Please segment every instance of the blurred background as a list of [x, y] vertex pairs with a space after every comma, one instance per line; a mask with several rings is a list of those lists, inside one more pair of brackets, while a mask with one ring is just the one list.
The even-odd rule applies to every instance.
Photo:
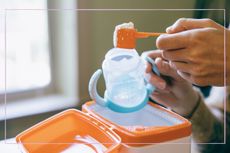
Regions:
[[[114, 28], [117, 24], [132, 21], [139, 31], [154, 32], [164, 32], [167, 27], [174, 23], [177, 19], [182, 17], [195, 18], [204, 18], [208, 17], [223, 25], [228, 25], [228, 18], [224, 21], [224, 10], [197, 11], [193, 10], [106, 10], [109, 9], [223, 9], [229, 6], [228, 0], [147, 0], [143, 1], [137, 0], [95, 0], [19, 0], [0, 0], [0, 107], [0, 139], [15, 137], [20, 132], [45, 119], [50, 116], [68, 108], [76, 108], [80, 109], [83, 103], [90, 100], [88, 93], [88, 82], [93, 72], [100, 67], [106, 53], [113, 45], [112, 39]], [[155, 49], [155, 38], [138, 40], [137, 49], [140, 53], [144, 51]], [[104, 91], [104, 84], [102, 78], [98, 89], [102, 95]]]

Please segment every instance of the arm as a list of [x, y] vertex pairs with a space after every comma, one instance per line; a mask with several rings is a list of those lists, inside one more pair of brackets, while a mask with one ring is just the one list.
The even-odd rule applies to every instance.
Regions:
[[[192, 123], [193, 139], [198, 143], [224, 143], [224, 135], [223, 118], [217, 116], [205, 103], [203, 98], [199, 92], [193, 89], [190, 83], [186, 81], [178, 75], [176, 70], [171, 67], [168, 62], [163, 60], [160, 58], [156, 58], [155, 62], [161, 74], [165, 75], [170, 76], [172, 80], [171, 85], [167, 84], [165, 88], [157, 88], [156, 92], [152, 93], [151, 98], [155, 101], [165, 106], [170, 108], [174, 111], [183, 116], [189, 119]], [[226, 151], [226, 145], [198, 145], [202, 153], [217, 152], [221, 153]], [[158, 76], [154, 75], [151, 70], [151, 67], [148, 63], [146, 70], [149, 80], [149, 82], [155, 85], [159, 83], [157, 79], [153, 79]], [[159, 53], [159, 51], [151, 53], [147, 55], [151, 57], [155, 56], [155, 53]], [[230, 122], [226, 124], [229, 125]]]
[[[230, 137], [230, 117], [229, 110], [227, 107], [226, 120], [226, 143], [228, 144], [214, 144], [217, 143], [224, 143], [224, 135], [225, 133], [224, 120], [223, 116], [224, 114], [223, 110], [218, 109], [214, 107], [209, 107], [209, 105], [206, 105], [203, 99], [201, 98], [198, 106], [190, 119], [191, 123], [192, 121], [193, 138], [194, 139], [196, 143], [215, 143], [213, 144], [198, 144], [198, 147], [201, 153], [217, 153], [215, 152], [221, 153], [225, 153], [230, 151], [230, 145], [229, 147]], [[229, 98], [230, 94], [230, 90], [226, 93], [228, 93], [227, 105], [229, 108], [230, 100]]]
[[[215, 116], [204, 102], [203, 98], [200, 98], [199, 104], [192, 116], [193, 117], [189, 118], [192, 123], [193, 137], [196, 143], [223, 143], [224, 141], [224, 131], [223, 120]], [[214, 150], [212, 149], [217, 147], [218, 146], [208, 145], [199, 145], [200, 150], [202, 150], [202, 153], [211, 152]]]

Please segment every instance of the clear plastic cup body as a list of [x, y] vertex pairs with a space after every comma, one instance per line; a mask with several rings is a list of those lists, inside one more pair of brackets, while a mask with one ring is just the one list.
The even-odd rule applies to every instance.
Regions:
[[114, 103], [123, 107], [131, 107], [136, 106], [141, 103], [143, 102], [146, 97], [146, 89], [143, 75], [144, 73], [144, 64], [140, 57], [135, 49], [112, 48], [106, 55], [102, 65], [104, 77], [106, 85], [106, 89], [108, 98]]

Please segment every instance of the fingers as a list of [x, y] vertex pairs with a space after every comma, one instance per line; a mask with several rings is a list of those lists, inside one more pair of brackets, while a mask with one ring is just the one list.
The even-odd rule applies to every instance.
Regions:
[[[150, 83], [156, 87], [156, 88], [161, 89], [162, 89], [162, 90], [166, 88], [167, 83], [164, 79], [157, 75], [158, 74], [153, 73], [152, 66], [152, 64], [151, 64], [145, 60], [144, 60], [145, 62], [145, 67], [146, 65], [145, 72], [145, 77], [146, 81]], [[148, 56], [149, 54], [147, 55], [143, 55], [143, 58], [145, 57], [144, 56]], [[155, 52], [156, 51], [152, 52], [151, 53], [151, 54]]]
[[162, 55], [162, 50], [154, 50], [150, 51], [146, 51], [141, 54], [141, 56], [144, 60], [146, 56], [150, 57], [150, 58], [154, 59], [158, 57], [161, 57]]
[[211, 27], [219, 29], [223, 27], [222, 26], [216, 23], [210, 19], [197, 19], [185, 18], [181, 18], [179, 19], [171, 26], [166, 29], [166, 32], [170, 34], [175, 33], [176, 33], [187, 30], [200, 28]]
[[144, 62], [146, 67], [145, 68], [145, 72], [147, 73], [151, 73], [152, 71], [152, 66], [147, 60], [146, 62], [146, 58], [147, 56], [151, 58], [152, 59], [154, 59], [158, 57], [162, 57], [162, 50], [153, 50], [151, 51], [146, 51], [141, 54], [141, 58], [142, 58]]
[[178, 75], [176, 70], [171, 67], [168, 62], [163, 60], [160, 58], [156, 58], [155, 62], [161, 74], [172, 77], [174, 79], [179, 79], [179, 75]]
[[192, 74], [193, 73], [192, 70], [193, 68], [190, 64], [181, 62], [174, 62], [170, 61], [169, 64], [173, 69], [180, 71], [184, 73], [187, 73]]
[[192, 83], [193, 81], [192, 80], [194, 79], [192, 79], [190, 74], [183, 72], [182, 72], [178, 70], [177, 69], [177, 74], [180, 75], [183, 79], [187, 80], [187, 81]]
[[188, 73], [183, 72], [179, 71], [176, 72], [184, 79], [193, 84], [200, 86], [206, 86], [211, 85], [209, 81], [206, 80], [209, 78], [205, 77], [195, 76]]
[[150, 63], [146, 62], [146, 66], [145, 71], [147, 73], [151, 73], [152, 71], [152, 65]]
[[165, 89], [166, 85], [166, 81], [161, 78], [158, 76], [150, 72], [151, 73], [145, 73], [145, 77], [146, 81], [150, 83], [156, 87], [157, 88], [161, 89]]
[[158, 37], [156, 41], [156, 46], [161, 50], [170, 50], [186, 48], [189, 44], [189, 40], [190, 36], [188, 32], [180, 32], [182, 33], [168, 34], [163, 34]]
[[188, 62], [188, 50], [184, 49], [180, 49], [178, 50], [169, 51], [169, 50], [162, 51], [162, 57], [167, 60], [172, 61], [177, 61]]
[[166, 107], [170, 108], [174, 106], [176, 104], [175, 101], [177, 100], [176, 96], [172, 93], [171, 92], [167, 93], [155, 92], [151, 94], [150, 97], [154, 100], [160, 104], [165, 106]]

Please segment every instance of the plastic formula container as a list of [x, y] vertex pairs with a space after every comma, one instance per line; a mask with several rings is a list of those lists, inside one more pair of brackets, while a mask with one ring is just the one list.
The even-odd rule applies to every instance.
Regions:
[[174, 152], [179, 153], [189, 153], [191, 149], [191, 123], [187, 120], [175, 113], [169, 110], [155, 104], [149, 103], [142, 109], [136, 112], [128, 113], [118, 113], [110, 110], [99, 105], [94, 102], [89, 102], [82, 106], [82, 111], [88, 113], [94, 118], [101, 121], [109, 127], [120, 136], [122, 144], [119, 152], [122, 153], [170, 153]]
[[120, 148], [120, 137], [106, 126], [99, 121], [80, 111], [72, 109], [70, 109], [54, 116], [34, 126], [18, 135], [16, 138], [17, 143], [20, 145], [22, 152], [29, 153], [118, 153]]
[[174, 153], [190, 153], [191, 133], [191, 123], [187, 120], [173, 112], [155, 104], [149, 103], [142, 109], [138, 111], [130, 113], [119, 113], [99, 105], [92, 101], [84, 104], [81, 111], [70, 109], [62, 112], [41, 122], [18, 135], [15, 139], [20, 146], [22, 152], [29, 153]]

